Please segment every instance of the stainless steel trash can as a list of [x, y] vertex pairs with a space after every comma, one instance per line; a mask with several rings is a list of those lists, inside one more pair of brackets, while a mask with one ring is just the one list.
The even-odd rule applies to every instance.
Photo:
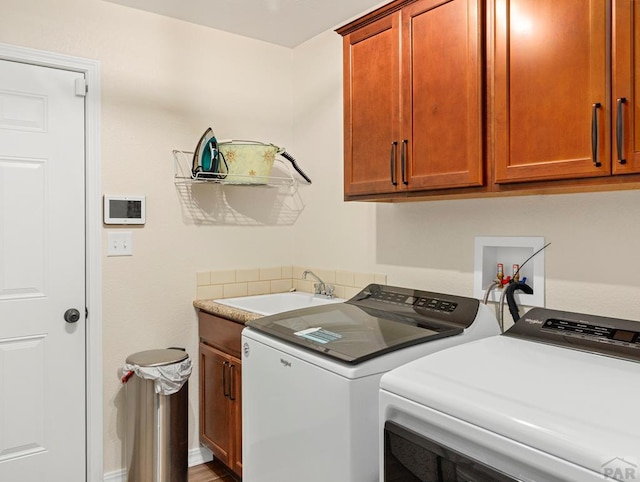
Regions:
[[[126, 376], [126, 414], [125, 446], [128, 474], [128, 482], [187, 482], [188, 460], [188, 379], [177, 392], [167, 395], [156, 393], [156, 380], [141, 377], [130, 372]], [[178, 349], [160, 349], [140, 352], [129, 356], [126, 361], [127, 365], [139, 367], [143, 370], [155, 367], [168, 367], [174, 364], [183, 364], [189, 357], [185, 351]]]

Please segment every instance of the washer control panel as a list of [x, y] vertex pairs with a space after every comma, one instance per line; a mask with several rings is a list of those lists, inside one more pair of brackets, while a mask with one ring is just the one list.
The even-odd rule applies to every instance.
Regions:
[[[400, 305], [407, 305], [436, 310], [444, 312], [453, 312], [459, 304], [453, 301], [416, 295], [409, 295], [389, 290], [381, 289], [381, 290], [371, 294], [370, 299], [376, 300], [382, 303], [386, 303]], [[382, 287], [386, 288], [390, 287]]]
[[472, 324], [475, 319], [479, 305], [479, 301], [475, 299], [451, 295], [377, 284], [370, 284], [347, 302], [365, 308], [375, 309], [385, 312], [385, 316], [392, 318], [399, 315], [410, 316], [427, 320], [444, 322], [459, 327], [466, 328]]

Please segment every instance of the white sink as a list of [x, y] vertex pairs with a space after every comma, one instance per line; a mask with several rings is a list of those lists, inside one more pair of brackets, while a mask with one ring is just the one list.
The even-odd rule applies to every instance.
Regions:
[[270, 315], [293, 310], [333, 303], [337, 303], [347, 301], [340, 298], [328, 298], [323, 296], [300, 292], [287, 292], [281, 293], [231, 298], [221, 299], [216, 299], [214, 302], [234, 308], [264, 315]]

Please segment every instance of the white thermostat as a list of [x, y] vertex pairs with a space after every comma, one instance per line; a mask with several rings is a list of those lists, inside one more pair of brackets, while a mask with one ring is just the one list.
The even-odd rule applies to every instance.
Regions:
[[104, 224], [123, 224], [127, 225], [138, 224], [145, 224], [146, 209], [145, 208], [145, 196], [129, 195], [104, 195]]

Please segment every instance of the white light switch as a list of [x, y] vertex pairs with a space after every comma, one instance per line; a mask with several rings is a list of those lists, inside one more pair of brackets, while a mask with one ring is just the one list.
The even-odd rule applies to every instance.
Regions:
[[107, 252], [107, 256], [132, 256], [133, 252], [133, 248], [132, 231], [108, 231]]

